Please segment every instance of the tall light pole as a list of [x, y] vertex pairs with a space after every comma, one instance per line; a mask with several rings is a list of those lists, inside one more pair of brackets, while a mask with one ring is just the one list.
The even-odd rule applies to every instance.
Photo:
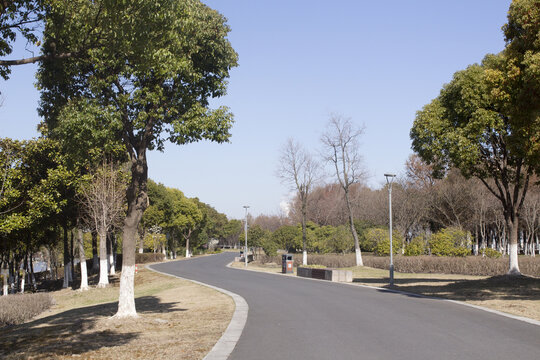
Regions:
[[390, 283], [391, 287], [394, 283], [394, 273], [393, 254], [392, 221], [392, 201], [391, 203], [392, 195], [391, 197], [392, 191], [392, 184], [396, 175], [394, 174], [383, 174], [386, 178], [388, 186], [389, 194], [389, 224], [390, 246], [390, 266], [389, 271]]
[[248, 210], [249, 206], [243, 206], [245, 209], [245, 248], [244, 253], [245, 263], [245, 267], [249, 266], [248, 265], [248, 261], [247, 257], [248, 247], [247, 242], [248, 234], [247, 236], [248, 228], [247, 222], [248, 220], [247, 216], [248, 214]]

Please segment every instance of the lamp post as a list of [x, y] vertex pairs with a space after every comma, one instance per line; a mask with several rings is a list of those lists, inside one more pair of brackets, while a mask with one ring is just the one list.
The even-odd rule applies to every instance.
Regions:
[[392, 195], [391, 197], [392, 191], [392, 184], [396, 175], [394, 174], [383, 174], [386, 178], [388, 186], [389, 194], [389, 224], [390, 246], [390, 269], [389, 267], [390, 286], [394, 285], [394, 273], [393, 254], [392, 221], [392, 201], [391, 203]]
[[248, 250], [247, 239], [248, 235], [247, 234], [248, 228], [247, 224], [248, 218], [247, 220], [248, 210], [249, 206], [243, 206], [245, 209], [245, 248], [244, 252], [245, 266], [246, 268], [248, 265], [247, 254]]

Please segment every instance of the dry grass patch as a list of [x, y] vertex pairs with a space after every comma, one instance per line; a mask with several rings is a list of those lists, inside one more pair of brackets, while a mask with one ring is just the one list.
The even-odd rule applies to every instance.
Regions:
[[215, 344], [229, 324], [234, 308], [234, 303], [231, 298], [214, 290], [186, 281], [165, 276], [143, 269], [136, 276], [136, 305], [139, 317], [135, 319], [115, 319], [111, 317], [117, 310], [118, 286], [113, 286], [103, 289], [93, 289], [83, 293], [71, 290], [64, 290], [53, 293], [57, 305], [28, 323], [0, 329], [0, 358], [11, 359], [62, 359], [75, 357], [85, 359], [167, 359], [171, 358], [192, 359], [202, 359]]
[[[418, 294], [456, 300], [493, 309], [515, 315], [531, 318], [540, 321], [540, 278], [522, 276], [518, 277], [496, 276], [492, 277], [454, 274], [399, 273], [395, 272], [395, 289]], [[348, 267], [353, 273], [353, 280], [354, 284], [385, 288], [389, 288], [389, 271], [365, 266], [363, 267]], [[261, 264], [257, 261], [249, 264], [248, 269], [273, 273], [281, 273], [281, 266], [276, 264]], [[238, 268], [244, 268], [243, 263], [233, 263], [232, 266]], [[296, 267], [293, 272], [296, 274]]]

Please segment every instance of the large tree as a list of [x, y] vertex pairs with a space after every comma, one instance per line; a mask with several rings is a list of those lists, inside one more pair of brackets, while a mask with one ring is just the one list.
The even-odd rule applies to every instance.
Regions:
[[520, 215], [527, 192], [531, 174], [538, 169], [540, 156], [540, 75], [538, 71], [540, 63], [540, 7], [537, 1], [514, 1], [510, 8], [508, 24], [504, 28], [507, 41], [507, 49], [496, 55], [487, 55], [480, 66], [476, 64], [456, 73], [450, 83], [444, 86], [437, 98], [418, 112], [411, 133], [414, 150], [441, 174], [452, 165], [459, 168], [464, 175], [477, 177], [501, 203], [509, 236], [509, 274], [519, 274], [518, 257], [518, 235]]
[[209, 109], [208, 99], [224, 95], [229, 71], [236, 64], [237, 56], [226, 37], [229, 29], [223, 16], [198, 1], [163, 1], [138, 0], [127, 2], [95, 1], [86, 3], [87, 18], [95, 19], [95, 26], [88, 28], [52, 9], [44, 33], [45, 49], [53, 48], [62, 54], [87, 36], [98, 39], [84, 56], [44, 61], [40, 69], [39, 82], [42, 92], [42, 113], [50, 126], [54, 127], [58, 107], [77, 101], [95, 102], [121, 122], [123, 128], [119, 134], [126, 148], [131, 166], [131, 179], [127, 191], [128, 208], [123, 228], [123, 263], [117, 316], [136, 316], [133, 287], [135, 258], [135, 242], [138, 224], [148, 203], [147, 192], [148, 165], [147, 150], [163, 150], [166, 141], [181, 145], [205, 139], [217, 142], [228, 141], [233, 118], [227, 108]]

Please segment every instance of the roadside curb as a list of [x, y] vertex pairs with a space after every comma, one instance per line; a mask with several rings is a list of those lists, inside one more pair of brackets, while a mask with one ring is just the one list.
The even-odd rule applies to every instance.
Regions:
[[219, 340], [205, 357], [203, 360], [226, 360], [234, 349], [242, 333], [246, 323], [249, 309], [248, 305], [244, 298], [239, 295], [224, 289], [220, 288], [194, 280], [189, 279], [166, 273], [150, 268], [151, 264], [144, 266], [150, 270], [165, 275], [192, 282], [218, 291], [231, 297], [235, 303], [235, 310], [231, 320], [227, 328]]
[[286, 274], [267, 272], [258, 270], [241, 268], [232, 267], [230, 262], [226, 267], [239, 270], [244, 270], [275, 275], [304, 280], [318, 281], [328, 283], [338, 284], [357, 287], [362, 287], [376, 290], [384, 292], [394, 293], [413, 297], [436, 300], [440, 300], [473, 308], [505, 317], [535, 325], [540, 327], [540, 321], [533, 319], [510, 314], [481, 306], [467, 303], [461, 301], [436, 297], [413, 293], [400, 290], [377, 287], [367, 285], [341, 282], [331, 282], [324, 280], [309, 278], [299, 277], [295, 275], [293, 276]]

